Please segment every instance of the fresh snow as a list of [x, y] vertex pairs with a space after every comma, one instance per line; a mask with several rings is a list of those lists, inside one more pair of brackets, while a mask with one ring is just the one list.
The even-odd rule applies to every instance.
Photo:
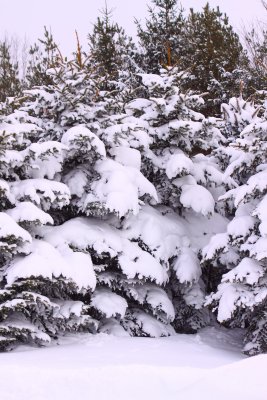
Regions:
[[214, 210], [215, 202], [213, 197], [207, 189], [200, 185], [187, 185], [182, 185], [182, 191], [180, 199], [181, 204], [186, 208], [192, 208], [195, 212], [200, 213], [205, 216], [209, 216], [209, 215], [213, 214]]
[[47, 242], [40, 240], [33, 240], [31, 251], [31, 253], [25, 257], [16, 257], [11, 261], [10, 266], [7, 270], [6, 275], [6, 279], [9, 286], [18, 279], [23, 278], [38, 277], [50, 279], [51, 280], [55, 277], [63, 277], [72, 281], [80, 288], [94, 289], [96, 285], [96, 279], [90, 255], [82, 252], [74, 252], [67, 246], [62, 246], [58, 249], [56, 249]]
[[78, 399], [117, 400], [179, 400], [223, 400], [227, 399], [244, 400], [266, 400], [266, 387], [265, 378], [267, 363], [267, 354], [249, 358], [241, 354], [239, 349], [240, 331], [236, 330], [229, 331], [223, 328], [206, 328], [195, 335], [177, 335], [166, 338], [153, 339], [143, 338], [116, 337], [104, 334], [95, 335], [79, 334], [62, 338], [60, 346], [54, 345], [47, 348], [37, 349], [22, 346], [12, 353], [0, 354], [0, 366], [1, 400], [73, 400], [74, 397]]

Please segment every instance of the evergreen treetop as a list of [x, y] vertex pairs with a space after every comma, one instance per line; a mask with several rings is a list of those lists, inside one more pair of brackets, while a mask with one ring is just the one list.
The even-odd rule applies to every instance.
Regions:
[[17, 63], [12, 63], [10, 51], [10, 46], [6, 40], [0, 42], [0, 102], [4, 102], [8, 97], [12, 97], [17, 95], [21, 93], [21, 84], [19, 78], [19, 71]]
[[172, 66], [179, 62], [181, 57], [185, 50], [184, 36], [184, 28], [185, 20], [182, 9], [178, 9], [178, 4], [177, 0], [152, 0], [152, 3], [157, 7], [148, 7], [148, 17], [146, 20], [145, 28], [143, 28], [141, 22], [136, 21], [138, 36], [143, 51], [141, 64], [147, 72], [158, 72], [162, 66]]

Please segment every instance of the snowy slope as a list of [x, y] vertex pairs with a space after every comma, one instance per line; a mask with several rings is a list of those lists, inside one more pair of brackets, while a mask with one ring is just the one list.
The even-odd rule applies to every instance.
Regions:
[[240, 400], [266, 400], [267, 386], [265, 382], [265, 373], [267, 365], [267, 354], [248, 359], [239, 353], [238, 339], [234, 330], [230, 335], [224, 329], [207, 328], [196, 335], [179, 335], [158, 339], [117, 337], [101, 334], [94, 336], [82, 334], [61, 339], [61, 345], [42, 349], [20, 347], [16, 352], [0, 354], [0, 400], [61, 400], [86, 399], [109, 400], [150, 400], [207, 400], [211, 399], [222, 400], [229, 399]]

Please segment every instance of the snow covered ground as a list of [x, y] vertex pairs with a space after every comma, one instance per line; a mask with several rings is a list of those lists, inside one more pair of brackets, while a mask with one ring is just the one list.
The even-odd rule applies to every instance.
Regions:
[[238, 348], [239, 332], [229, 332], [223, 329], [207, 328], [196, 335], [180, 335], [159, 339], [116, 337], [100, 334], [95, 336], [82, 334], [61, 339], [61, 344], [39, 349], [27, 347], [21, 347], [11, 353], [0, 353], [0, 400], [6, 400], [116, 400], [210, 400], [252, 400], [267, 400], [266, 372], [267, 368], [267, 354], [247, 359]]

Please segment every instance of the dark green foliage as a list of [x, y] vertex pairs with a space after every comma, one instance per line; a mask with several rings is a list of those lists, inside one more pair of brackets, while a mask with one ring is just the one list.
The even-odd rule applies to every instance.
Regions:
[[135, 50], [134, 44], [131, 38], [126, 35], [124, 30], [116, 23], [112, 21], [112, 14], [106, 7], [102, 12], [101, 17], [98, 17], [96, 22], [94, 25], [92, 34], [88, 34], [89, 45], [90, 49], [89, 56], [89, 62], [96, 75], [100, 76], [104, 78], [103, 87], [105, 89], [110, 89], [110, 85], [107, 81], [114, 81], [113, 86], [120, 77], [120, 72], [126, 69], [130, 71], [132, 67], [133, 60], [132, 60]]
[[202, 12], [196, 12], [191, 8], [186, 25], [186, 46], [187, 50], [185, 58], [181, 61], [181, 67], [184, 68], [190, 66], [190, 74], [184, 87], [201, 92], [210, 92], [206, 98], [205, 112], [209, 115], [219, 113], [219, 105], [228, 98], [238, 94], [241, 74], [233, 71], [240, 69], [240, 65], [246, 61], [239, 38], [229, 23], [228, 17], [220, 11], [219, 7], [212, 9], [207, 2]]
[[185, 18], [182, 9], [178, 10], [178, 4], [177, 0], [151, 0], [156, 7], [157, 8], [149, 7], [148, 11], [149, 16], [146, 20], [145, 28], [142, 27], [141, 22], [136, 21], [139, 41], [143, 51], [140, 55], [140, 63], [147, 73], [148, 72], [158, 73], [162, 66], [171, 66], [179, 63], [182, 55], [184, 55], [187, 50], [184, 41]]

